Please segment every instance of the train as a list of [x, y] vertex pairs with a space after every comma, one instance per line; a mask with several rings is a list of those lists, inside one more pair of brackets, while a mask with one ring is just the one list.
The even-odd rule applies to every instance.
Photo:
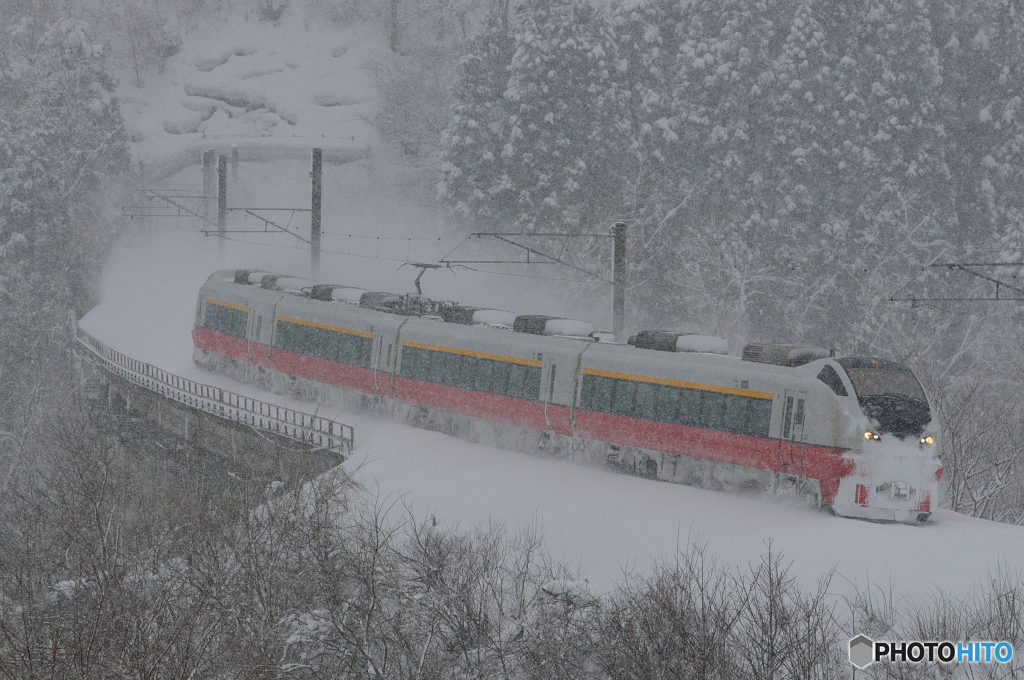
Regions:
[[730, 355], [728, 341], [708, 335], [643, 329], [622, 343], [584, 321], [469, 306], [413, 294], [397, 294], [313, 281], [259, 270], [244, 269], [213, 272], [200, 289], [192, 331], [196, 365], [320, 403], [379, 410], [413, 424], [470, 440], [609, 466], [632, 475], [713, 489], [761, 492], [801, 498], [841, 516], [886, 522], [926, 523], [938, 498], [942, 470], [939, 424], [919, 379], [904, 365], [875, 357], [837, 356], [833, 350], [809, 346], [757, 343], [744, 345], [741, 356]]

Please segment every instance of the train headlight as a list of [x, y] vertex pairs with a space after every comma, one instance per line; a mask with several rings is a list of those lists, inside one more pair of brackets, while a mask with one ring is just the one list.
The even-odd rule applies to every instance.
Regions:
[[920, 440], [920, 445], [933, 445], [935, 441], [933, 435], [925, 435]]
[[863, 434], [866, 441], [880, 441], [880, 436], [876, 433], [871, 431], [867, 431]]

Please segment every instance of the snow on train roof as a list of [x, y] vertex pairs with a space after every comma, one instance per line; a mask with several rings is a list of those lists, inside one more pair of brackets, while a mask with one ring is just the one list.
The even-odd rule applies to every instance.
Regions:
[[476, 324], [496, 327], [504, 329], [512, 329], [516, 316], [515, 313], [494, 309], [479, 309], [473, 312], [472, 318], [472, 322]]
[[341, 302], [352, 305], [359, 305], [362, 295], [368, 291], [366, 289], [346, 286], [339, 286], [331, 289], [331, 300]]
[[[595, 330], [591, 322], [560, 317], [547, 317], [519, 314], [499, 309], [477, 308], [472, 311], [468, 322], [472, 325], [508, 330], [513, 328], [532, 334], [578, 340], [587, 340], [606, 346], [622, 347], [611, 333]], [[224, 282], [259, 287], [263, 289], [326, 300], [310, 293], [315, 284], [308, 279], [259, 270], [223, 270], [213, 275]], [[694, 333], [681, 333], [674, 344], [674, 351], [681, 353], [704, 353], [731, 358], [728, 354], [728, 342], [722, 338]], [[315, 287], [329, 290], [329, 300], [359, 307], [369, 290], [361, 288], [339, 284], [322, 284]], [[518, 327], [517, 321], [533, 320], [530, 330]]]

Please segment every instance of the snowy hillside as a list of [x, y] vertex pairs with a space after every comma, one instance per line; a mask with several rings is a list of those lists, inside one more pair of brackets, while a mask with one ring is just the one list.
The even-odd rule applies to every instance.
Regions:
[[134, 158], [149, 165], [199, 140], [238, 138], [320, 138], [349, 141], [364, 145], [374, 141], [373, 131], [365, 119], [375, 111], [375, 90], [365, 67], [384, 40], [371, 25], [359, 25], [346, 29], [303, 22], [301, 10], [287, 13], [279, 26], [234, 14], [200, 27], [184, 36], [181, 51], [166, 61], [161, 73], [146, 74], [141, 87], [132, 73], [122, 73], [118, 95], [130, 134]]
[[[788, 501], [724, 494], [638, 479], [470, 443], [357, 414], [335, 412], [337, 419], [357, 425], [357, 452], [351, 464], [380, 496], [451, 525], [497, 522], [541, 525], [555, 555], [579, 567], [597, 589], [609, 589], [625, 570], [646, 568], [652, 559], [671, 555], [691, 542], [707, 541], [713, 553], [737, 565], [755, 561], [770, 542], [795, 561], [795, 574], [810, 582], [836, 569], [833, 587], [841, 593], [869, 583], [890, 583], [901, 596], [925, 595], [936, 590], [964, 593], [1000, 564], [1024, 564], [1024, 528], [990, 523], [939, 510], [926, 527], [880, 525], [835, 518]], [[234, 18], [230, 23], [189, 34], [181, 53], [169, 60], [163, 74], [149, 77], [143, 88], [123, 83], [120, 90], [137, 160], [153, 164], [195, 144], [226, 139], [243, 146], [252, 138], [290, 138], [303, 145], [318, 137], [372, 145], [377, 143], [366, 119], [375, 109], [375, 93], [363, 65], [383, 39], [369, 25], [329, 30], [286, 17], [280, 26]], [[250, 392], [254, 389], [196, 369], [191, 363], [191, 325], [197, 288], [212, 270], [223, 267], [258, 267], [300, 275], [308, 273], [308, 253], [288, 235], [234, 235], [225, 261], [217, 261], [214, 240], [159, 227], [127, 238], [107, 265], [102, 303], [82, 320], [83, 327], [117, 350], [196, 380]], [[433, 261], [461, 240], [428, 209], [397, 196], [377, 194], [367, 160], [330, 170], [325, 183], [325, 279], [371, 288], [409, 292], [416, 270], [396, 266], [406, 259]], [[467, 272], [455, 276], [429, 273], [424, 284], [432, 296], [535, 312], [576, 313], [601, 310], [604, 301], [574, 301], [556, 283]], [[232, 204], [306, 206], [309, 193], [307, 166], [299, 161], [242, 164], [240, 183], [231, 187]], [[200, 174], [195, 166], [168, 179], [199, 188]], [[285, 397], [262, 393], [259, 398], [287, 404]]]
[[[1024, 259], [1024, 16], [1010, 3], [780, 0], [769, 5], [678, 0], [14, 0], [0, 3], [0, 677], [844, 678], [1018, 677], [1024, 655], [1015, 664], [879, 663], [854, 671], [846, 645], [857, 632], [878, 641], [1007, 641], [1024, 650], [1024, 363], [1019, 340]], [[197, 293], [213, 271], [256, 269], [393, 294], [421, 292], [447, 314], [453, 304], [612, 325], [612, 232], [616, 306], [624, 298], [625, 333], [680, 349], [672, 329], [727, 339], [730, 359], [595, 347], [569, 358], [576, 342], [415, 320], [396, 324], [403, 352], [369, 350], [375, 389], [382, 355], [409, 415], [450, 432], [502, 431], [428, 411], [445, 397], [444, 409], [531, 409], [530, 426], [573, 435], [572, 449], [608, 468], [555, 459], [564, 440], [470, 442], [342, 404], [370, 403], [272, 376], [273, 392], [200, 368], [192, 360]], [[936, 437], [945, 470], [942, 498], [887, 471], [880, 485], [858, 464], [836, 506], [886, 495], [933, 511], [924, 525], [881, 524], [832, 516], [795, 498], [732, 494], [614, 473], [611, 464], [683, 480], [690, 446], [709, 441], [721, 460], [833, 481], [840, 471], [816, 471], [805, 445], [838, 463], [836, 451], [892, 435], [933, 467]], [[235, 290], [203, 301], [203, 325], [211, 350], [257, 360], [240, 337], [270, 333], [284, 369], [298, 376], [340, 371], [352, 348], [383, 350], [380, 316], [363, 327], [275, 308], [269, 324]], [[268, 422], [305, 437], [296, 410], [353, 426], [354, 447], [344, 464], [291, 485], [293, 463], [305, 466], [304, 450], [221, 430], [150, 398], [166, 386], [135, 359], [193, 381], [167, 398], [249, 416], [256, 435]], [[863, 386], [847, 375], [766, 365], [758, 375], [778, 377], [762, 387], [740, 362], [740, 348], [795, 365], [802, 355], [836, 356], [836, 365], [899, 381]], [[94, 371], [78, 325], [129, 359]], [[209, 149], [229, 166], [212, 191], [200, 158]], [[205, 383], [261, 402], [205, 399]], [[494, 336], [495, 345], [460, 349], [461, 332]], [[313, 206], [322, 198], [322, 247], [314, 258]], [[153, 394], [127, 394], [120, 378], [148, 384]], [[659, 460], [635, 455], [649, 434]], [[311, 150], [323, 149], [323, 174], [311, 172]], [[834, 396], [844, 410], [817, 417]]]

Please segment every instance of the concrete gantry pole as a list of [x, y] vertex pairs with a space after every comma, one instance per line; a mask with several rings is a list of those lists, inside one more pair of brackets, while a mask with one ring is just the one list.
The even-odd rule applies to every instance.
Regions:
[[202, 228], [204, 232], [208, 230], [208, 226], [212, 223], [214, 210], [213, 210], [216, 188], [216, 154], [214, 149], [210, 148], [203, 151], [202, 156], [202, 208], [201, 213], [203, 221]]
[[626, 256], [626, 225], [621, 222], [617, 222], [612, 229], [614, 244], [613, 267], [613, 331], [617, 342], [622, 342], [625, 323]]
[[227, 214], [227, 156], [220, 154], [218, 162], [218, 251], [219, 261], [223, 264], [226, 250]]
[[312, 187], [311, 204], [311, 276], [314, 281], [319, 281], [320, 271], [322, 224], [322, 148], [314, 148], [312, 152], [311, 169]]

